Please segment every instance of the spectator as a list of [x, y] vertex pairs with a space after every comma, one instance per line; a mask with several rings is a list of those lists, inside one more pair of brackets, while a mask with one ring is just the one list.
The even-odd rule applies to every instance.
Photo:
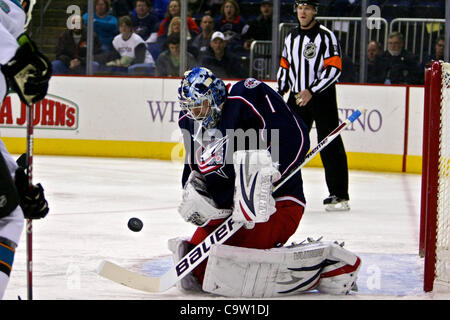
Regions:
[[369, 62], [373, 62], [375, 61], [377, 56], [381, 54], [382, 54], [383, 51], [381, 46], [379, 42], [373, 40], [368, 43], [367, 50], [367, 57]]
[[170, 1], [171, 0], [153, 0], [153, 7], [155, 14], [158, 18], [159, 21], [162, 21], [165, 17], [165, 13], [166, 15], [168, 5]]
[[131, 16], [133, 24], [133, 31], [141, 37], [144, 41], [149, 42], [155, 42], [157, 37], [157, 32], [159, 28], [159, 21], [156, 15], [150, 12], [150, 5], [149, 0], [136, 0], [135, 9]]
[[437, 37], [434, 47], [434, 53], [425, 57], [422, 64], [423, 68], [423, 69], [431, 67], [431, 62], [434, 60], [444, 60], [445, 50], [445, 36], [441, 35], [442, 36]]
[[221, 16], [215, 24], [215, 30], [220, 31], [225, 35], [225, 38], [228, 43], [229, 49], [238, 54], [242, 55], [246, 55], [243, 48], [243, 36], [247, 31], [249, 27], [245, 20], [240, 15], [240, 9], [238, 3], [234, 0], [225, 0], [221, 7]]
[[133, 0], [112, 0], [111, 6], [112, 8], [112, 14], [116, 17], [120, 17], [125, 15], [129, 15], [132, 13], [133, 9]]
[[132, 25], [132, 19], [128, 16], [124, 16], [119, 19], [119, 26], [120, 34], [115, 37], [112, 43], [115, 51], [112, 55], [112, 61], [108, 62], [107, 66], [123, 68], [128, 71], [129, 74], [140, 74], [153, 75], [155, 68], [155, 63], [152, 57], [148, 51], [145, 43], [143, 39], [135, 33], [133, 32]]
[[[173, 34], [180, 34], [181, 30], [181, 18], [177, 16], [173, 17], [169, 25], [167, 35], [163, 35], [159, 37], [158, 38], [158, 42], [163, 51], [168, 49], [167, 38], [167, 37]], [[197, 55], [197, 49], [191, 46], [192, 39], [193, 41], [192, 36], [188, 30], [186, 32], [187, 48], [188, 52], [189, 52], [195, 56]]]
[[[97, 34], [102, 44], [103, 51], [112, 51], [112, 41], [118, 32], [118, 27], [117, 18], [107, 12], [109, 12], [111, 5], [110, 0], [95, 0], [94, 25], [94, 30]], [[84, 13], [83, 18], [84, 23], [87, 27], [88, 23], [88, 13]]]
[[[171, 0], [168, 5], [167, 11], [165, 17], [161, 22], [160, 27], [158, 31], [158, 37], [162, 36], [163, 35], [167, 35], [168, 30], [168, 26], [170, 22], [173, 17], [180, 16], [180, 0]], [[188, 16], [187, 19], [187, 26], [189, 31], [194, 33], [196, 35], [200, 33], [200, 31], [197, 24], [194, 19]]]
[[417, 58], [410, 52], [404, 49], [404, 39], [402, 34], [398, 32], [393, 32], [388, 37], [388, 49], [383, 53], [382, 57], [387, 68], [387, 71], [384, 83], [387, 84], [419, 84], [423, 83], [423, 79], [421, 79], [421, 73]]
[[244, 44], [244, 49], [249, 50], [252, 42], [255, 40], [272, 40], [272, 24], [273, 4], [271, 0], [262, 0], [260, 6], [260, 10], [261, 14], [254, 20], [250, 24], [248, 30], [243, 37], [245, 41]]
[[383, 60], [380, 56], [383, 52], [381, 45], [376, 41], [369, 41], [367, 48], [367, 83], [384, 83], [386, 75], [386, 66]]
[[[156, 76], [163, 77], [180, 77], [180, 34], [174, 33], [167, 37], [168, 49], [163, 51], [158, 57], [156, 63]], [[186, 66], [186, 70], [188, 70], [195, 66], [195, 58], [191, 53], [187, 52]]]
[[[56, 49], [56, 60], [52, 62], [53, 74], [82, 74], [86, 73], [87, 36], [87, 32], [84, 27], [82, 21], [81, 16], [72, 16], [71, 28], [66, 30], [60, 35]], [[93, 71], [96, 72], [99, 67], [99, 61], [103, 61], [101, 43], [95, 32], [93, 41], [94, 47], [93, 52], [95, 61], [93, 63]]]
[[210, 46], [210, 42], [211, 36], [214, 30], [214, 21], [212, 16], [206, 13], [202, 18], [200, 23], [201, 33], [194, 38], [191, 44], [191, 46], [197, 50], [197, 60], [201, 60], [202, 55], [206, 53]]
[[227, 43], [224, 35], [221, 31], [217, 31], [212, 34], [210, 44], [210, 49], [203, 57], [201, 61], [201, 65], [211, 70], [217, 76], [221, 78], [242, 78], [243, 76], [241, 64], [240, 57], [236, 56], [227, 49]]

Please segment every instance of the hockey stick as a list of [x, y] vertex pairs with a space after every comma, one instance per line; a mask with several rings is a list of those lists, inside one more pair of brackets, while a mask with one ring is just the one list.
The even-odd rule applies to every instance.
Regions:
[[[188, 274], [204, 260], [209, 256], [209, 251], [212, 245], [217, 244], [222, 244], [244, 225], [241, 223], [235, 223], [230, 216], [203, 241], [193, 249], [173, 267], [160, 277], [152, 277], [128, 270], [108, 261], [102, 261], [97, 271], [100, 276], [134, 289], [149, 292], [162, 292], [167, 290]], [[302, 163], [295, 168], [274, 187], [274, 192], [279, 188], [311, 160], [315, 156], [337, 137], [346, 127], [357, 119], [361, 114], [361, 110], [355, 110], [347, 119], [325, 138], [313, 149], [306, 155]]]
[[[28, 300], [33, 300], [33, 291], [32, 282], [33, 278], [32, 261], [33, 263], [32, 254], [32, 219], [26, 219], [26, 245], [27, 277], [27, 294]], [[33, 136], [34, 132], [33, 123], [33, 105], [27, 105], [28, 110], [27, 111], [28, 116], [27, 127], [27, 142], [26, 159], [27, 169], [28, 183], [31, 189], [32, 187], [32, 180], [33, 158]]]

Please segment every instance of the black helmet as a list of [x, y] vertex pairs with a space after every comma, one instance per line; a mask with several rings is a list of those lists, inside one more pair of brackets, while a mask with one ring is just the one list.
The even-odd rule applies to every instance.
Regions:
[[317, 0], [295, 0], [295, 6], [297, 6], [305, 4], [314, 6], [316, 8], [320, 7], [319, 6], [319, 1]]

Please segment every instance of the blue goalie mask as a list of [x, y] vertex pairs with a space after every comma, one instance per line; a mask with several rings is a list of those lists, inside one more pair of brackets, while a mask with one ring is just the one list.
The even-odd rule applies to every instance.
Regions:
[[179, 94], [179, 100], [181, 109], [192, 119], [202, 122], [202, 126], [206, 129], [214, 128], [220, 120], [221, 108], [226, 99], [227, 95], [226, 86], [222, 80], [214, 75], [212, 71], [203, 67], [194, 67], [192, 70], [185, 72], [183, 79], [181, 80], [181, 84], [178, 90]]

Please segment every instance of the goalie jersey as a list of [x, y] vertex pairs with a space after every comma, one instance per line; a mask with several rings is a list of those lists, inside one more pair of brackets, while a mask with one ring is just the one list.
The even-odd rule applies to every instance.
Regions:
[[[232, 207], [235, 181], [235, 174], [232, 161], [234, 151], [245, 149], [266, 149], [270, 151], [273, 161], [278, 165], [278, 169], [282, 175], [281, 180], [285, 177], [302, 162], [310, 146], [308, 131], [302, 120], [292, 112], [281, 96], [266, 84], [253, 78], [249, 78], [238, 82], [229, 89], [228, 95], [222, 109], [220, 121], [215, 129], [203, 130], [199, 121], [192, 120], [181, 110], [179, 117], [179, 125], [182, 131], [186, 152], [186, 156], [182, 180], [183, 187], [191, 171], [195, 170], [201, 173], [205, 178], [209, 194], [220, 208], [227, 209]], [[274, 194], [275, 200], [292, 200], [305, 207], [305, 201], [301, 171], [299, 171], [278, 189]]]

